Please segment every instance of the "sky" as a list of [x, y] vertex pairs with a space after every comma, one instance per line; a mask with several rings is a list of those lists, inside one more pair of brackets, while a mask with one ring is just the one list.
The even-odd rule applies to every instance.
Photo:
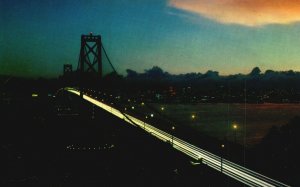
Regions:
[[64, 64], [73, 64], [73, 70], [77, 68], [80, 46], [80, 36], [91, 32], [101, 35], [104, 46], [112, 62], [119, 73], [126, 75], [126, 68], [141, 72], [154, 66], [158, 66], [169, 73], [176, 74], [194, 72], [204, 73], [209, 70], [216, 70], [222, 75], [241, 73], [249, 73], [256, 65], [263, 71], [270, 69], [281, 71], [289, 70], [300, 71], [300, 0], [274, 0], [270, 1], [260, 0], [50, 0], [46, 1], [34, 0], [0, 0], [0, 74], [31, 77], [56, 77], [62, 74]]

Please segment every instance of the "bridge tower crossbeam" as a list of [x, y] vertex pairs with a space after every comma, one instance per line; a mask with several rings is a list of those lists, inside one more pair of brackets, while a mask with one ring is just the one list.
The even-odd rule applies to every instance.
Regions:
[[91, 33], [88, 35], [82, 35], [81, 38], [81, 44], [79, 61], [78, 66], [78, 71], [79, 71], [81, 75], [88, 74], [93, 74], [100, 78], [102, 77], [102, 57], [101, 50], [102, 46], [101, 41], [101, 36], [99, 35], [94, 35]]

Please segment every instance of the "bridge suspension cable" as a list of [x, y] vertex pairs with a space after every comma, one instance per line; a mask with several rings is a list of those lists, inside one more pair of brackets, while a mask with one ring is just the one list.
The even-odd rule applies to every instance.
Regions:
[[115, 73], [118, 74], [116, 70], [111, 62], [110, 58], [109, 58], [105, 49], [103, 43], [101, 43], [101, 48], [102, 48], [105, 55], [110, 65]]

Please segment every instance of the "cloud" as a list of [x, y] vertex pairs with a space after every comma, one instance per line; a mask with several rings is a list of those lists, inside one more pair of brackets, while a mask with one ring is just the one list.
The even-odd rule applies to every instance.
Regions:
[[300, 21], [300, 0], [169, 0], [169, 6], [186, 11], [197, 14], [216, 21], [225, 24], [237, 24], [251, 27], [260, 26], [271, 24], [288, 24]]

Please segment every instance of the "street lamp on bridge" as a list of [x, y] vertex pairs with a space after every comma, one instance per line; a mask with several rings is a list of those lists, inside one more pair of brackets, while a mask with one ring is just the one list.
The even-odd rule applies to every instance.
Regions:
[[172, 147], [173, 145], [173, 141], [174, 135], [173, 135], [175, 130], [175, 126], [172, 126], [171, 130], [172, 128]]
[[221, 144], [221, 150], [220, 163], [220, 170], [222, 174], [223, 171], [223, 160], [225, 145], [223, 144]]

